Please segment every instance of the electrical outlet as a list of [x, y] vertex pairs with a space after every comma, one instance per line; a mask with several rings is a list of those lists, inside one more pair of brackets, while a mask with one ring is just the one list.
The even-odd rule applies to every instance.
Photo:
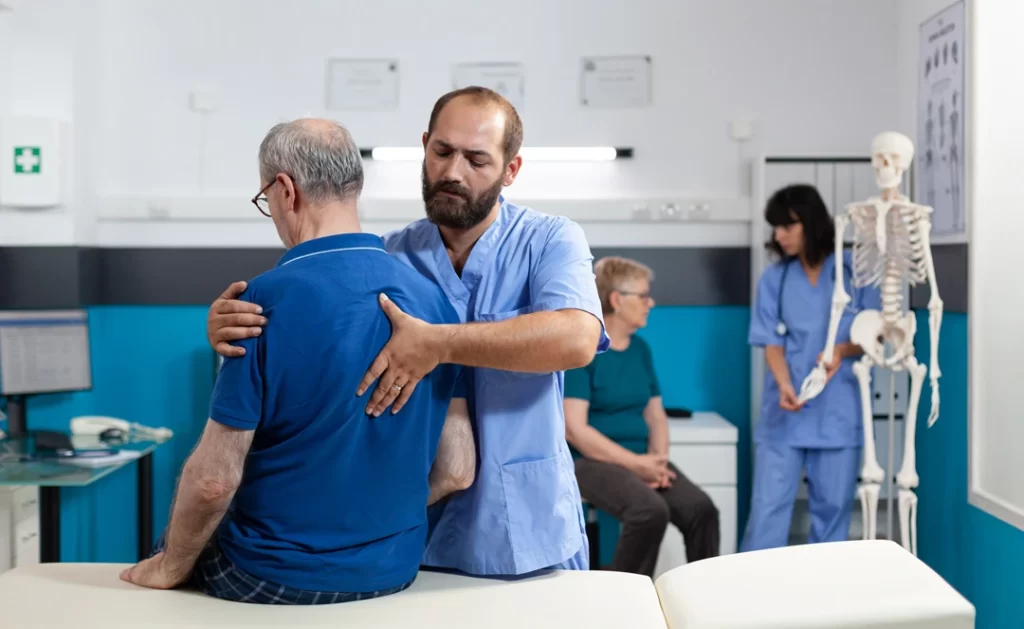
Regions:
[[150, 219], [166, 219], [170, 217], [170, 210], [166, 205], [155, 203], [150, 203], [146, 208]]
[[682, 219], [682, 215], [678, 206], [674, 203], [667, 203], [661, 208], [660, 215], [661, 220], [677, 221]]
[[694, 203], [689, 206], [687, 214], [687, 218], [690, 220], [709, 220], [711, 217], [711, 210], [709, 204], [705, 203]]
[[653, 219], [651, 210], [645, 205], [634, 205], [632, 212], [632, 219], [636, 221], [649, 221]]

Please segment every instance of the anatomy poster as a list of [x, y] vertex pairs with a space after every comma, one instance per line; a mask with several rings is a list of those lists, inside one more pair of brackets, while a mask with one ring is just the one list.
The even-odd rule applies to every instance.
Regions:
[[964, 192], [965, 174], [965, 136], [964, 132], [965, 110], [965, 1], [961, 0], [924, 22], [920, 29], [918, 123], [915, 158], [915, 202], [933, 207], [933, 235], [966, 236], [966, 217]]

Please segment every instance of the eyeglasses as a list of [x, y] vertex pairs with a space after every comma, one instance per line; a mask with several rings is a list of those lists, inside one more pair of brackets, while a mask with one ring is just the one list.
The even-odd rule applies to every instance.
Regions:
[[644, 301], [649, 301], [651, 298], [650, 292], [642, 292], [620, 291], [616, 291], [625, 296], [636, 296], [640, 297]]
[[269, 201], [265, 193], [272, 186], [278, 181], [275, 179], [265, 186], [253, 197], [251, 201], [262, 214], [267, 217], [271, 217], [269, 206]]

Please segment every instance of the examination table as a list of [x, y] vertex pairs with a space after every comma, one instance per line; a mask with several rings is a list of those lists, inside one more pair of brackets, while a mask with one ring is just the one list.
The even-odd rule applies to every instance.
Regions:
[[271, 606], [224, 602], [191, 592], [146, 590], [119, 581], [120, 564], [42, 564], [18, 568], [0, 575], [0, 628], [70, 627], [80, 629], [165, 627], [169, 628], [316, 627], [359, 628], [503, 628], [745, 629], [974, 629], [974, 608], [929, 568], [891, 541], [860, 541], [794, 547], [725, 556], [675, 568], [660, 577], [655, 584], [643, 576], [605, 571], [552, 572], [518, 580], [490, 580], [423, 570], [412, 587], [401, 593], [368, 601], [309, 607]]

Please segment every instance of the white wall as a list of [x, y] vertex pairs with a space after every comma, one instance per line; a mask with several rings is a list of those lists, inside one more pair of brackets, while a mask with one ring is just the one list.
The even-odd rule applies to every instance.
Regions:
[[[75, 28], [83, 25], [82, 18], [85, 13], [81, 4], [71, 0], [45, 0], [37, 3], [30, 1], [19, 5], [18, 13], [0, 13], [0, 115], [31, 116], [54, 118], [71, 124], [75, 117], [75, 75], [74, 52], [88, 43], [84, 32]], [[74, 240], [75, 223], [73, 213], [76, 207], [75, 164], [65, 171], [64, 183], [68, 205], [55, 211], [45, 212], [34, 211], [26, 212], [0, 211], [0, 245], [32, 245], [71, 244]], [[68, 150], [73, 150], [74, 138], [69, 138]]]
[[[350, 126], [361, 145], [412, 145], [418, 142], [434, 99], [450, 87], [450, 63], [470, 61], [518, 61], [525, 64], [527, 78], [524, 117], [527, 145], [604, 144], [635, 147], [635, 160], [595, 165], [528, 164], [509, 195], [518, 198], [735, 198], [748, 196], [744, 157], [756, 154], [862, 154], [872, 135], [897, 123], [897, 5], [887, 0], [642, 0], [602, 2], [600, 12], [588, 0], [526, 0], [514, 5], [463, 0], [414, 1], [218, 0], [90, 0], [31, 0], [0, 20], [0, 52], [14, 51], [16, 84], [14, 100], [0, 97], [0, 114], [27, 108], [75, 119], [76, 139], [88, 138], [88, 147], [75, 161], [91, 164], [72, 194], [72, 210], [109, 196], [153, 197], [214, 195], [244, 206], [255, 191], [255, 152], [265, 130], [280, 119], [306, 115], [330, 115]], [[402, 70], [400, 111], [384, 113], [324, 112], [324, 61], [331, 56], [399, 58]], [[654, 106], [645, 110], [585, 111], [578, 104], [581, 55], [651, 54], [654, 61]], [[419, 193], [419, 164], [368, 164], [366, 198], [416, 199]], [[203, 147], [201, 120], [187, 108], [188, 94], [195, 87], [212, 88], [221, 95], [222, 108], [208, 118]], [[153, 227], [102, 224], [94, 237], [118, 240], [150, 238]], [[755, 121], [756, 137], [742, 148], [729, 138], [729, 122], [746, 117]], [[262, 222], [233, 235], [232, 242], [263, 238]], [[170, 240], [189, 239], [196, 229], [186, 226]], [[79, 227], [76, 239], [94, 238], [89, 228]], [[7, 229], [0, 243], [17, 236]]]
[[1020, 332], [1020, 313], [1024, 307], [1024, 291], [1007, 285], [1007, 276], [1024, 266], [1024, 252], [1019, 243], [1024, 230], [1024, 195], [1020, 183], [1020, 147], [1024, 141], [1024, 84], [1020, 79], [1019, 61], [1024, 57], [1024, 45], [1018, 29], [1024, 18], [1024, 2], [976, 1], [969, 4], [971, 44], [967, 135], [969, 152], [967, 197], [969, 205], [969, 376], [970, 434], [969, 485], [971, 503], [1024, 530], [1024, 461], [1019, 452], [1024, 440], [1024, 426], [1019, 413], [1020, 368], [1015, 368], [1024, 349], [1024, 337]]

